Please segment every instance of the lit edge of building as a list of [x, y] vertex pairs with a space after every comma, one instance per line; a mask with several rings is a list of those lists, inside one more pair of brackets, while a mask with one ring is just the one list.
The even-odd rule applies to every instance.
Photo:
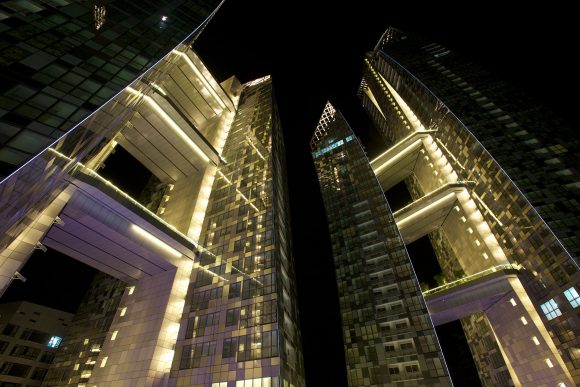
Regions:
[[[446, 184], [465, 183], [465, 192], [458, 196], [459, 208], [464, 216], [454, 224], [448, 223], [431, 233], [430, 237], [445, 276], [452, 281], [457, 271], [470, 275], [498, 264], [520, 265], [518, 284], [514, 284], [515, 304], [502, 312], [515, 323], [508, 331], [504, 325], [499, 333], [500, 318], [490, 325], [489, 317], [479, 314], [464, 318], [462, 322], [483, 383], [488, 385], [511, 379], [516, 383], [526, 382], [526, 367], [534, 367], [536, 383], [545, 378], [561, 385], [572, 385], [580, 379], [578, 319], [577, 313], [579, 273], [577, 263], [538, 212], [497, 161], [458, 116], [419, 79], [405, 67], [408, 60], [417, 69], [432, 66], [423, 72], [429, 74], [428, 81], [445, 91], [443, 76], [447, 75], [453, 86], [479, 98], [483, 94], [475, 89], [478, 85], [452, 71], [453, 62], [446, 63], [454, 54], [440, 45], [424, 43], [408, 34], [389, 27], [373, 51], [365, 59], [363, 79], [358, 93], [364, 107], [391, 148], [373, 161], [373, 166], [386, 191], [394, 183], [405, 179], [414, 200], [424, 197]], [[401, 149], [411, 138], [420, 140], [418, 144], [427, 154], [426, 165], [415, 165], [397, 176], [384, 167], [395, 163], [381, 158], [397, 147]], [[486, 355], [494, 347], [500, 350], [505, 363], [493, 365]], [[525, 354], [536, 353], [538, 345], [541, 349], [526, 366], [520, 359]], [[522, 347], [516, 351], [513, 346], [505, 346], [509, 340], [519, 342]], [[507, 132], [519, 130], [517, 123], [503, 128]], [[509, 371], [509, 376], [498, 376], [498, 370], [503, 367]], [[495, 343], [491, 347], [482, 342], [483, 337]], [[478, 136], [485, 136], [485, 130], [478, 128]], [[464, 239], [475, 231], [474, 240]], [[428, 164], [431, 169], [431, 177], [427, 176]], [[458, 230], [464, 222], [467, 229]], [[461, 257], [455, 250], [461, 247]]]

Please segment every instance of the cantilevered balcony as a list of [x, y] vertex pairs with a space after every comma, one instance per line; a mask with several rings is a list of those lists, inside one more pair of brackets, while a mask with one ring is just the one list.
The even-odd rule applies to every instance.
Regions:
[[398, 227], [405, 243], [408, 244], [433, 231], [442, 226], [449, 213], [457, 203], [457, 198], [456, 194], [462, 191], [467, 185], [463, 183], [449, 183], [441, 187], [406, 206], [393, 214]]
[[424, 292], [424, 296], [434, 325], [437, 326], [466, 317], [477, 312], [485, 311], [513, 290], [509, 279], [517, 277], [519, 270], [515, 265], [506, 264], [497, 266]]

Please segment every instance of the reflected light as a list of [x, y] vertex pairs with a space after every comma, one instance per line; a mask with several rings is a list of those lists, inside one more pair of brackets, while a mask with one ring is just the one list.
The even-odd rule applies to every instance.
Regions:
[[167, 244], [151, 234], [138, 226], [134, 224], [131, 224], [131, 229], [145, 239], [149, 240], [149, 241], [173, 255], [177, 257], [181, 257], [182, 255], [181, 253]]
[[184, 59], [185, 61], [208, 90], [211, 95], [213, 96], [220, 106], [225, 110], [226, 106], [222, 100], [217, 94], [214, 89], [189, 57], [187, 54], [180, 52], [176, 50], [171, 51], [177, 55]]
[[126, 90], [135, 95], [143, 98], [163, 119], [175, 132], [181, 138], [205, 161], [209, 163], [210, 159], [181, 128], [157, 103], [154, 99], [136, 90], [131, 87], [127, 87]]

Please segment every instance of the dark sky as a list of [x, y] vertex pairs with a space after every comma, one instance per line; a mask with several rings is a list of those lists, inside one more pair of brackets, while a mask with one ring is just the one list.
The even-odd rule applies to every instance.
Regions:
[[[323, 209], [308, 144], [325, 102], [329, 100], [343, 113], [371, 155], [381, 149], [382, 145], [359, 104], [356, 93], [361, 78], [364, 53], [372, 49], [388, 25], [428, 37], [491, 69], [538, 99], [561, 115], [571, 119], [577, 98], [567, 98], [578, 86], [576, 64], [572, 57], [575, 52], [574, 11], [561, 7], [545, 8], [527, 1], [518, 9], [506, 9], [506, 2], [467, 2], [458, 6], [435, 1], [427, 7], [417, 2], [364, 1], [352, 2], [325, 1], [250, 1], [228, 0], [193, 47], [217, 79], [222, 80], [235, 73], [243, 83], [271, 73], [285, 134], [294, 238], [294, 246], [308, 386], [346, 386], [346, 378], [335, 279]], [[456, 336], [457, 327], [444, 327], [440, 332], [448, 361], [454, 368], [456, 385], [477, 384], [474, 373], [462, 372], [470, 367], [450, 357], [459, 353], [456, 342], [445, 338]], [[65, 298], [54, 285], [62, 282], [50, 261], [39, 261], [47, 255], [35, 255], [35, 259], [57, 299]], [[87, 283], [92, 272], [86, 271], [88, 278], [81, 281]]]

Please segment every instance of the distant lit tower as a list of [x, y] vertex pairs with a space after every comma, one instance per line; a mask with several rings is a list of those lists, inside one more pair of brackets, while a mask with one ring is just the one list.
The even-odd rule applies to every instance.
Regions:
[[43, 381], [43, 385], [48, 386], [71, 385], [79, 385], [86, 384], [92, 375], [93, 368], [98, 367], [97, 362], [102, 347], [107, 337], [107, 333], [112, 321], [117, 313], [118, 307], [126, 287], [125, 283], [99, 271], [94, 278], [89, 288], [63, 336], [64, 338], [55, 356], [53, 356], [52, 363]]
[[451, 386], [448, 371], [414, 271], [403, 240], [397, 230], [391, 210], [360, 143], [340, 112], [327, 102], [311, 142], [312, 153], [326, 210], [338, 285], [349, 386], [385, 386], [398, 385], [429, 386]]
[[[46, 24], [77, 25], [80, 35], [88, 38], [79, 49], [51, 61], [46, 74], [25, 72], [10, 85], [10, 94], [25, 92], [20, 101], [15, 96], [1, 100], [10, 104], [3, 118], [21, 119], [11, 111], [30, 111], [28, 99], [47, 103], [39, 108], [41, 117], [64, 114], [61, 103], [74, 111], [82, 106], [88, 110], [68, 121], [54, 137], [38, 139], [36, 133], [28, 130], [29, 121], [21, 121], [0, 154], [12, 154], [16, 143], [27, 147], [21, 157], [10, 159], [14, 171], [0, 181], [0, 289], [5, 288], [35, 250], [55, 249], [112, 277], [92, 285], [111, 295], [104, 301], [100, 293], [89, 295], [81, 310], [70, 338], [49, 375], [48, 385], [185, 385], [221, 387], [228, 386], [305, 386], [295, 289], [283, 140], [270, 76], [242, 84], [233, 76], [218, 83], [190, 45], [210, 17], [211, 2], [175, 1], [169, 9], [138, 3], [95, 3], [107, 11], [94, 13], [78, 2], [57, 9], [58, 17], [40, 12], [32, 16], [47, 16]], [[115, 80], [115, 89], [96, 99], [88, 94], [89, 105], [71, 97], [84, 87], [72, 85], [70, 93], [51, 98], [26, 85], [39, 77], [54, 86], [64, 84], [69, 75], [98, 94], [103, 86], [95, 83], [89, 70], [66, 69], [58, 79], [50, 77], [65, 58], [80, 63], [81, 69], [93, 65], [125, 74], [119, 79], [102, 73], [101, 80]], [[127, 169], [127, 164], [112, 162], [115, 152], [123, 153], [149, 176], [148, 183], [132, 194], [129, 179], [114, 180], [113, 170]], [[144, 65], [138, 71], [126, 73], [117, 60], [131, 53]], [[110, 62], [92, 57], [93, 49], [108, 53]], [[38, 58], [27, 62], [40, 65], [48, 59], [42, 50]], [[123, 44], [135, 41], [141, 46], [136, 50]], [[68, 39], [54, 35], [66, 49]], [[100, 15], [95, 24], [92, 15]], [[68, 20], [61, 13], [73, 15]], [[36, 120], [29, 125], [40, 127]]]
[[405, 180], [414, 202], [393, 214], [406, 244], [428, 234], [447, 281], [462, 279], [437, 291], [426, 292], [426, 299], [435, 325], [460, 318], [484, 385], [536, 385], [571, 386], [580, 383], [580, 319], [578, 315], [580, 280], [577, 261], [580, 244], [580, 205], [578, 201], [580, 153], [578, 135], [554, 116], [479, 67], [465, 61], [444, 47], [389, 27], [365, 61], [363, 78], [359, 91], [361, 101], [390, 147], [370, 163], [385, 191], [400, 181]]

